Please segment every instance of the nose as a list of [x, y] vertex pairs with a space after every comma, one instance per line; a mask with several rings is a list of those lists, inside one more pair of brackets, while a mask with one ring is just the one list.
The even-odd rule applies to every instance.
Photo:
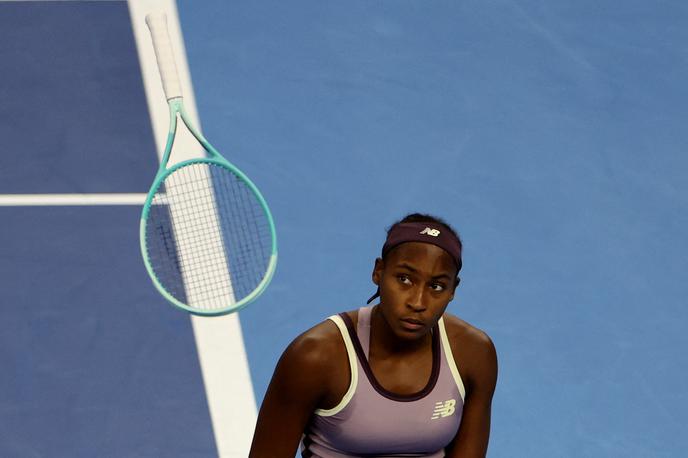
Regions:
[[424, 302], [423, 298], [425, 289], [422, 285], [418, 285], [411, 290], [407, 299], [407, 306], [415, 311], [419, 312], [425, 310]]

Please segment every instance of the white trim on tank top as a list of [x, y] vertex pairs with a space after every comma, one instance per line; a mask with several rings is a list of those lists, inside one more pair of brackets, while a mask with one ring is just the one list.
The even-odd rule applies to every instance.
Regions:
[[344, 341], [346, 348], [349, 361], [351, 377], [349, 388], [337, 406], [330, 409], [316, 409], [314, 413], [320, 416], [333, 416], [345, 408], [352, 398], [357, 388], [358, 376], [358, 369], [356, 353], [345, 323], [341, 317], [337, 315], [334, 315], [327, 318], [336, 324]]
[[465, 401], [465, 388], [457, 366], [456, 365], [452, 350], [448, 338], [444, 323], [443, 316], [438, 322], [439, 326], [441, 341], [444, 349], [445, 357], [448, 363], [451, 372], [461, 395], [462, 401]]

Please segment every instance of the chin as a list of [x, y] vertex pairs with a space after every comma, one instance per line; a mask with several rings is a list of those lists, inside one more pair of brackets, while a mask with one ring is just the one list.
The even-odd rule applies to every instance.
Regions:
[[430, 329], [424, 327], [424, 328], [412, 331], [404, 328], [400, 326], [395, 331], [396, 336], [401, 340], [408, 341], [413, 341], [418, 340], [426, 336], [430, 333]]

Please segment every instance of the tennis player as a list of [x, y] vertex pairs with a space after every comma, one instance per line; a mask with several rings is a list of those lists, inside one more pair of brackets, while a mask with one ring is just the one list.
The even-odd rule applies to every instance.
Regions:
[[445, 312], [459, 283], [462, 245], [457, 233], [442, 220], [428, 215], [410, 214], [390, 228], [380, 257], [375, 260], [372, 279], [378, 290], [368, 303], [379, 297], [379, 303], [336, 315], [308, 330], [293, 341], [280, 358], [260, 410], [250, 454], [251, 458], [293, 458], [300, 444], [302, 457], [340, 458], [357, 457], [485, 457], [490, 429], [491, 403], [497, 380], [497, 358], [493, 343], [485, 333], [462, 320]]

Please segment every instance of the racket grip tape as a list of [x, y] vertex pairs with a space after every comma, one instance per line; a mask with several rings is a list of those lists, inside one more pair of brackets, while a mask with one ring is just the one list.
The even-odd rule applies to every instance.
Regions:
[[174, 98], [182, 97], [182, 93], [172, 47], [168, 31], [166, 15], [161, 13], [153, 13], [147, 15], [145, 20], [150, 31], [163, 87], [167, 100]]

